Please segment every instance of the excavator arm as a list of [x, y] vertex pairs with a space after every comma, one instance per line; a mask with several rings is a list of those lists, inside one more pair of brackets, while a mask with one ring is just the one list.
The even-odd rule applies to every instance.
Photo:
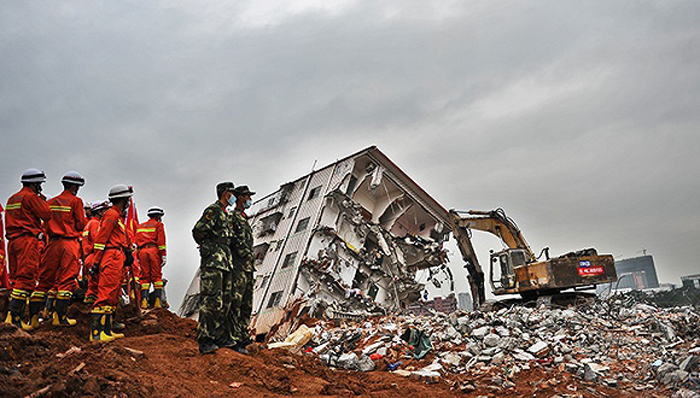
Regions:
[[478, 308], [485, 300], [484, 273], [479, 263], [470, 239], [470, 233], [465, 227], [461, 226], [462, 218], [454, 209], [450, 210], [451, 226], [456, 240], [464, 261], [468, 272], [467, 278], [470, 285], [471, 294], [473, 299], [473, 308]]
[[503, 241], [505, 245], [512, 249], [522, 249], [526, 250], [529, 256], [528, 262], [532, 262], [536, 261], [536, 257], [532, 250], [514, 221], [506, 215], [503, 209], [499, 208], [491, 211], [483, 211], [471, 210], [467, 212], [468, 216], [460, 216], [458, 211], [450, 210], [453, 215], [453, 224], [461, 228], [481, 230], [497, 236]]

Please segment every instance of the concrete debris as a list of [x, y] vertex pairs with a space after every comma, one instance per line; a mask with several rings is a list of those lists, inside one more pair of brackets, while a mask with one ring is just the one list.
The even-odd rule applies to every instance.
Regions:
[[[340, 368], [367, 371], [374, 369], [389, 370], [401, 375], [421, 378], [431, 382], [449, 375], [488, 375], [497, 392], [507, 387], [519, 372], [536, 367], [543, 367], [570, 374], [576, 378], [608, 388], [643, 391], [653, 388], [665, 388], [683, 397], [700, 392], [700, 337], [698, 333], [700, 317], [692, 307], [661, 309], [648, 304], [634, 304], [621, 310], [619, 302], [595, 300], [564, 310], [543, 305], [535, 308], [518, 305], [496, 312], [456, 312], [449, 315], [438, 313], [431, 316], [397, 315], [378, 317], [363, 322], [319, 320], [313, 329], [315, 335], [307, 342], [308, 352], [318, 355], [329, 365]], [[415, 347], [411, 344], [431, 344], [422, 360], [415, 355]], [[474, 385], [463, 382], [454, 386], [467, 393]], [[548, 380], [549, 386], [556, 381]]]

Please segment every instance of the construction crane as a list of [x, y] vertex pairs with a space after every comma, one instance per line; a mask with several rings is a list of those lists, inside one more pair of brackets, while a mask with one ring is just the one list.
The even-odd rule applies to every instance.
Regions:
[[[517, 225], [511, 218], [507, 217], [503, 209], [499, 208], [491, 211], [482, 211], [472, 210], [465, 212], [450, 210], [451, 226], [468, 271], [468, 279], [474, 302], [475, 309], [485, 301], [484, 273], [479, 263], [471, 241], [471, 230], [479, 230], [491, 233], [499, 238], [507, 248], [498, 252], [491, 251], [489, 269], [489, 282], [494, 295], [519, 294], [526, 300], [546, 295], [552, 295], [571, 288], [578, 290], [594, 288], [596, 284], [615, 282], [617, 278], [612, 255], [598, 255], [596, 250], [591, 248], [569, 253], [553, 258], [549, 258], [549, 248], [544, 248], [537, 257], [525, 239]], [[546, 258], [539, 262], [543, 254]]]

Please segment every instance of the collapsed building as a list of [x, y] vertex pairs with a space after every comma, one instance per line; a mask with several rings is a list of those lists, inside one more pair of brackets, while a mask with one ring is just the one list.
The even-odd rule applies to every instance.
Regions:
[[[443, 244], [450, 232], [448, 212], [375, 146], [371, 146], [283, 185], [276, 191], [256, 201], [250, 209], [256, 267], [252, 326], [256, 334], [267, 333], [272, 326], [284, 321], [291, 307], [302, 307], [313, 317], [340, 318], [354, 318], [404, 309], [419, 299], [426, 286], [417, 280], [417, 275], [425, 275], [426, 282], [444, 280], [443, 273], [453, 283]], [[186, 296], [179, 314], [185, 316], [195, 315], [198, 284], [195, 279]]]

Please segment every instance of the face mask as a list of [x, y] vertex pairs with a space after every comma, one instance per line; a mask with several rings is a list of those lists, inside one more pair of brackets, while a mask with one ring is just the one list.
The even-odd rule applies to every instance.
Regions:
[[244, 206], [246, 209], [251, 207], [252, 203], [252, 200], [248, 199], [245, 204]]
[[234, 206], [236, 205], [236, 197], [233, 195], [231, 195], [228, 199], [228, 201], [229, 205]]

